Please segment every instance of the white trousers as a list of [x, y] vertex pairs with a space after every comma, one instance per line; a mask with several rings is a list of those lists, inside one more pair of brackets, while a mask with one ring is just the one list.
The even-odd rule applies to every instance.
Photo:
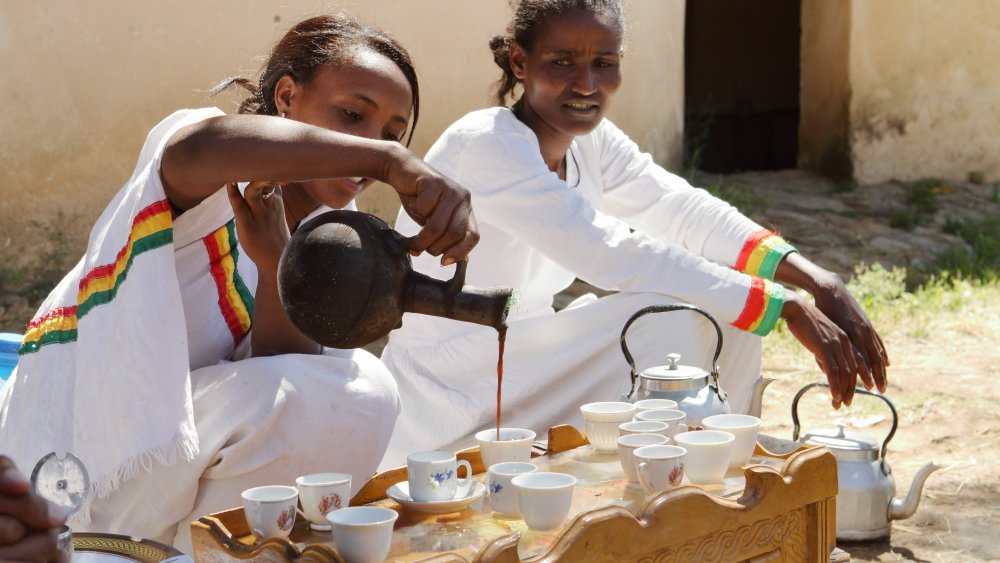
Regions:
[[203, 368], [191, 373], [195, 420], [201, 453], [192, 462], [179, 462], [171, 466], [156, 466], [125, 483], [109, 497], [93, 502], [90, 523], [73, 529], [134, 535], [170, 543], [191, 554], [190, 522], [203, 515], [241, 505], [241, 491], [259, 485], [293, 485], [299, 475], [318, 472], [342, 472], [351, 474], [354, 493], [373, 475], [385, 451], [399, 408], [397, 386], [380, 360], [362, 350], [327, 350], [324, 355], [287, 355], [255, 358]]

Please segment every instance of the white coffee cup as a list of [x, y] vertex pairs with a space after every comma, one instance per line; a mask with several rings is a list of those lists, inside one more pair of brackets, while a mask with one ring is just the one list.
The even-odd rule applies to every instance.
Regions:
[[728, 432], [712, 430], [701, 430], [681, 433], [674, 437], [675, 443], [688, 451], [685, 457], [685, 471], [688, 478], [692, 483], [703, 484], [721, 483], [728, 468], [735, 436]]
[[707, 430], [717, 430], [731, 433], [735, 436], [730, 463], [730, 467], [738, 467], [747, 464], [754, 451], [761, 419], [752, 415], [736, 414], [720, 414], [707, 417], [702, 420], [703, 427]]
[[632, 420], [635, 409], [634, 404], [623, 402], [596, 402], [583, 405], [580, 409], [585, 425], [585, 433], [592, 446], [599, 452], [609, 453], [616, 451], [619, 434], [618, 428], [620, 424]]
[[563, 523], [571, 507], [573, 490], [577, 480], [574, 476], [563, 473], [535, 472], [515, 476], [511, 482], [515, 489], [519, 508], [528, 527], [534, 530], [549, 530], [557, 528]]
[[633, 453], [636, 463], [636, 471], [639, 482], [647, 495], [675, 488], [681, 485], [684, 475], [686, 448], [668, 445], [652, 445], [638, 448]]
[[243, 501], [245, 515], [251, 530], [258, 538], [277, 537], [287, 537], [292, 529], [295, 521], [298, 492], [296, 488], [289, 486], [262, 486], [245, 490], [241, 494]]
[[302, 508], [300, 512], [310, 523], [312, 529], [323, 531], [331, 530], [326, 515], [330, 512], [347, 506], [350, 500], [351, 490], [351, 475], [344, 473], [318, 473], [297, 477], [296, 483]]
[[338, 554], [348, 563], [382, 563], [391, 549], [393, 527], [398, 515], [396, 511], [381, 507], [359, 506], [345, 508], [331, 512], [326, 517], [333, 530], [333, 537]]
[[644, 433], [651, 434], [659, 434], [663, 435], [669, 439], [669, 424], [658, 421], [631, 421], [619, 424], [619, 436]]
[[487, 483], [489, 495], [490, 505], [495, 512], [502, 516], [511, 517], [519, 517], [521, 514], [518, 508], [517, 496], [511, 481], [516, 476], [536, 471], [537, 467], [529, 463], [517, 462], [502, 462], [489, 467], [487, 474]]
[[668, 399], [646, 399], [635, 402], [635, 415], [648, 410], [678, 410], [678, 404], [676, 401]]
[[617, 440], [619, 458], [624, 472], [630, 482], [638, 482], [636, 470], [636, 461], [633, 454], [636, 449], [646, 446], [659, 445], [666, 444], [669, 439], [661, 434], [644, 433], [639, 433], [622, 436]]
[[667, 425], [667, 437], [672, 438], [680, 433], [688, 431], [687, 416], [684, 411], [673, 409], [651, 409], [653, 410], [643, 411], [635, 416], [636, 421], [643, 420], [661, 422]]
[[[473, 483], [471, 466], [467, 460], [457, 460], [454, 453], [442, 451], [426, 451], [410, 454], [407, 458], [409, 494], [414, 501], [423, 502], [438, 501], [454, 499], [460, 492], [463, 497], [468, 494]], [[460, 480], [457, 475], [457, 469], [460, 465], [466, 468], [466, 478]]]
[[500, 427], [500, 441], [497, 440], [497, 432], [495, 428], [481, 431], [475, 434], [480, 448], [480, 452], [484, 466], [488, 468], [493, 465], [504, 462], [521, 462], [526, 463], [530, 460], [532, 445], [537, 434], [533, 431], [528, 429]]

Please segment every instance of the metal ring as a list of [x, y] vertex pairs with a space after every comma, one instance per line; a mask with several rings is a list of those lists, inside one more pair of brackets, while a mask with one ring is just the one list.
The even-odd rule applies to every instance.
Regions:
[[261, 196], [262, 200], [267, 200], [274, 195], [277, 186], [271, 185], [269, 190], [267, 191], [262, 191]]

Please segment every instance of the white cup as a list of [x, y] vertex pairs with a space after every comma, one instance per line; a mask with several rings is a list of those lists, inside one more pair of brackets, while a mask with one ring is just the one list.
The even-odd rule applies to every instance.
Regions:
[[483, 465], [488, 468], [493, 465], [504, 462], [521, 462], [526, 463], [530, 460], [532, 445], [536, 436], [535, 432], [529, 429], [511, 428], [501, 427], [500, 432], [500, 441], [497, 440], [497, 432], [495, 428], [481, 431], [474, 435], [479, 444]]
[[297, 477], [296, 483], [302, 508], [301, 514], [310, 521], [311, 529], [325, 531], [331, 530], [326, 515], [330, 512], [347, 506], [350, 500], [351, 488], [351, 475], [344, 473], [319, 473]]
[[638, 482], [636, 470], [636, 461], [634, 457], [634, 451], [640, 447], [667, 444], [668, 438], [660, 434], [647, 433], [649, 434], [638, 433], [621, 436], [617, 441], [619, 458], [624, 472], [630, 482]]
[[685, 448], [671, 445], [652, 445], [636, 449], [633, 453], [636, 463], [636, 470], [639, 482], [647, 495], [675, 488], [681, 485], [685, 469], [684, 459], [687, 452]]
[[678, 404], [676, 401], [668, 399], [646, 399], [635, 402], [635, 415], [648, 410], [678, 410]]
[[536, 471], [537, 467], [529, 463], [517, 462], [502, 462], [489, 467], [487, 477], [490, 505], [495, 512], [502, 516], [511, 517], [519, 517], [521, 514], [518, 508], [517, 496], [511, 481], [516, 476]]
[[585, 433], [592, 446], [599, 452], [609, 453], [616, 451], [619, 434], [618, 428], [620, 424], [632, 420], [635, 408], [634, 404], [623, 402], [596, 402], [580, 406], [581, 413], [585, 423]]
[[252, 531], [258, 538], [277, 537], [287, 537], [295, 523], [298, 492], [296, 488], [289, 486], [262, 486], [244, 490], [242, 494], [245, 516]]
[[393, 527], [398, 515], [396, 511], [381, 507], [359, 506], [345, 508], [331, 512], [326, 517], [333, 530], [333, 537], [338, 554], [348, 563], [382, 563], [391, 549]]
[[734, 435], [728, 432], [712, 430], [701, 430], [681, 433], [674, 437], [676, 444], [686, 449], [688, 453], [685, 457], [685, 471], [688, 478], [692, 483], [705, 484], [720, 483], [724, 477], [729, 464], [733, 444], [735, 440]]
[[619, 436], [644, 433], [649, 434], [659, 434], [663, 435], [669, 439], [669, 424], [658, 421], [631, 421], [619, 424]]
[[730, 463], [731, 468], [747, 464], [754, 451], [761, 419], [755, 416], [739, 414], [720, 414], [707, 417], [702, 420], [703, 427], [707, 430], [717, 430], [731, 433], [735, 436]]
[[[457, 460], [454, 453], [442, 451], [425, 451], [411, 454], [407, 457], [409, 492], [410, 496], [414, 501], [423, 502], [448, 500], [456, 498], [459, 491], [463, 497], [467, 495], [473, 483], [471, 466], [467, 460]], [[466, 468], [467, 475], [465, 479], [458, 479], [457, 467], [461, 465]]]
[[567, 517], [571, 506], [573, 490], [577, 480], [574, 476], [563, 473], [535, 472], [515, 476], [511, 482], [515, 489], [519, 508], [528, 527], [534, 530], [551, 530], [559, 527]]
[[667, 436], [673, 438], [680, 433], [688, 431], [688, 427], [686, 423], [687, 414], [680, 410], [668, 409], [654, 409], [641, 412], [636, 415], [636, 421], [654, 421], [666, 423], [668, 426]]

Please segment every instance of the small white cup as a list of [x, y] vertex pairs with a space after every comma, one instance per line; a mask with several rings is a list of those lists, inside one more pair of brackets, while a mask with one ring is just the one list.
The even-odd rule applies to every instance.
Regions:
[[636, 470], [639, 482], [647, 495], [675, 488], [681, 485], [684, 474], [684, 459], [687, 452], [685, 448], [676, 446], [664, 445], [652, 445], [636, 449], [633, 454], [636, 461]]
[[644, 433], [651, 434], [659, 434], [663, 435], [669, 439], [669, 424], [658, 421], [631, 421], [619, 424], [619, 436]]
[[344, 473], [318, 473], [297, 477], [296, 483], [302, 508], [300, 512], [310, 523], [312, 529], [322, 531], [331, 530], [326, 515], [330, 512], [347, 506], [350, 500], [351, 488], [351, 475]]
[[636, 415], [637, 421], [656, 421], [666, 423], [669, 427], [667, 433], [668, 437], [673, 438], [680, 433], [688, 431], [688, 427], [686, 423], [687, 414], [680, 410], [666, 409], [654, 409], [641, 412]]
[[244, 490], [242, 494], [245, 516], [252, 531], [258, 538], [277, 537], [287, 537], [292, 529], [295, 521], [298, 492], [296, 488], [289, 486], [263, 486]]
[[592, 446], [599, 452], [609, 453], [617, 450], [618, 426], [623, 423], [632, 420], [635, 409], [634, 404], [623, 402], [596, 402], [580, 406], [581, 413], [585, 423], [585, 433]]
[[[411, 454], [407, 457], [409, 492], [410, 496], [414, 501], [423, 502], [438, 501], [454, 499], [460, 492], [462, 496], [467, 495], [473, 483], [471, 466], [467, 460], [457, 460], [454, 453], [442, 451], [425, 451]], [[466, 468], [467, 475], [465, 479], [458, 479], [457, 469], [460, 465]]]
[[674, 439], [677, 445], [687, 449], [687, 454], [685, 458], [685, 471], [688, 478], [692, 483], [703, 484], [721, 483], [728, 468], [733, 444], [735, 440], [734, 435], [728, 432], [712, 430], [702, 430], [680, 433]]
[[678, 404], [676, 401], [668, 399], [646, 399], [635, 402], [635, 415], [648, 410], [678, 410]]
[[517, 496], [511, 482], [514, 477], [536, 471], [537, 467], [529, 463], [517, 462], [503, 462], [489, 466], [487, 478], [490, 505], [495, 512], [502, 516], [511, 517], [519, 517], [521, 514], [518, 508]]
[[734, 414], [720, 414], [707, 417], [702, 420], [703, 427], [707, 430], [717, 430], [731, 433], [735, 436], [730, 463], [730, 467], [739, 467], [747, 464], [754, 451], [761, 419], [752, 415]]
[[481, 431], [474, 435], [479, 444], [480, 451], [484, 466], [488, 468], [493, 465], [504, 462], [519, 462], [526, 463], [530, 460], [532, 444], [536, 436], [534, 431], [527, 429], [501, 427], [500, 432], [500, 441], [497, 440], [497, 432], [495, 428]]
[[624, 472], [630, 482], [638, 482], [636, 470], [636, 461], [634, 457], [634, 453], [637, 449], [645, 446], [660, 445], [668, 443], [668, 438], [660, 434], [647, 433], [649, 434], [638, 433], [636, 434], [631, 434], [620, 437], [617, 442], [619, 458]]
[[562, 524], [569, 512], [572, 502], [572, 493], [577, 480], [574, 476], [562, 473], [536, 471], [514, 477], [511, 482], [515, 489], [519, 508], [528, 527], [534, 530], [549, 530], [557, 528]]
[[391, 549], [393, 527], [398, 515], [396, 511], [381, 507], [359, 506], [345, 508], [331, 512], [326, 517], [333, 530], [333, 537], [338, 554], [348, 563], [382, 563]]

